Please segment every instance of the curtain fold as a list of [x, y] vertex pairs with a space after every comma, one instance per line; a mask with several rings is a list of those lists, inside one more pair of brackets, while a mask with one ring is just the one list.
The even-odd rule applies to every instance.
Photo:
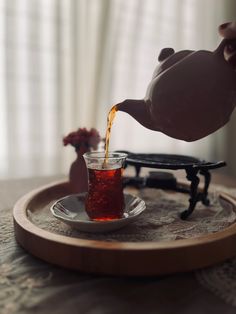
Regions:
[[[128, 0], [0, 0], [0, 132], [0, 174], [1, 178], [37, 175], [48, 175], [56, 173], [67, 173], [70, 163], [75, 156], [72, 148], [62, 146], [62, 136], [79, 127], [97, 127], [103, 137], [105, 133], [107, 114], [112, 105], [127, 98], [143, 98], [157, 61], [159, 51], [164, 47], [172, 47], [176, 50], [185, 49], [201, 49], [214, 50], [220, 40], [217, 31], [218, 25], [229, 19], [235, 19], [235, 2], [231, 0]], [[111, 141], [111, 149], [125, 149], [142, 152], [175, 153], [192, 155], [207, 159], [223, 159], [230, 160], [230, 170], [236, 174], [236, 167], [232, 164], [236, 153], [235, 145], [231, 145], [234, 140], [234, 117], [227, 127], [200, 141], [189, 143], [172, 139], [160, 133], [145, 129], [125, 113], [118, 113], [112, 130]]]

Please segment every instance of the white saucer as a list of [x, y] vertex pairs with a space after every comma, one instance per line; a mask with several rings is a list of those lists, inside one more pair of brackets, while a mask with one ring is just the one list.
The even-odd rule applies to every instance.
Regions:
[[128, 194], [124, 194], [125, 202], [124, 216], [120, 219], [118, 219], [107, 221], [93, 221], [87, 216], [84, 205], [84, 201], [87, 193], [82, 193], [80, 194], [70, 195], [60, 199], [53, 204], [50, 209], [53, 215], [65, 223], [78, 230], [86, 232], [104, 232], [113, 231], [119, 229], [136, 220], [139, 215], [147, 208], [144, 201], [138, 197]]

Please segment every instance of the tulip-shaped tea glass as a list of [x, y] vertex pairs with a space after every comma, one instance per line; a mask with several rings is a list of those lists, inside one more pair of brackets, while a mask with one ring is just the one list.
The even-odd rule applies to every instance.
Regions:
[[124, 212], [124, 199], [122, 181], [122, 172], [127, 154], [115, 152], [108, 153], [107, 157], [105, 156], [105, 152], [88, 152], [83, 155], [85, 160], [88, 172], [88, 193], [85, 202], [85, 209], [90, 219], [100, 221], [118, 219], [122, 217]]

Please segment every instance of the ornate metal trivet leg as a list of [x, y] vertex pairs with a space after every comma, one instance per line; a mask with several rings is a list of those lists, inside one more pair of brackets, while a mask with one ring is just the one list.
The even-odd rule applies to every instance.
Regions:
[[180, 215], [181, 219], [186, 220], [193, 211], [199, 199], [198, 188], [199, 181], [200, 181], [197, 175], [198, 171], [198, 170], [192, 168], [190, 169], [186, 169], [187, 176], [185, 177], [190, 181], [191, 181], [190, 189], [190, 193], [189, 206], [187, 210], [183, 211]]
[[211, 175], [209, 171], [207, 170], [200, 170], [200, 174], [204, 176], [205, 182], [201, 200], [204, 205], [209, 206], [210, 204], [210, 200], [208, 198], [208, 189], [211, 179]]
[[140, 173], [141, 167], [142, 166], [136, 165], [135, 165], [136, 178], [137, 176], [138, 178]]

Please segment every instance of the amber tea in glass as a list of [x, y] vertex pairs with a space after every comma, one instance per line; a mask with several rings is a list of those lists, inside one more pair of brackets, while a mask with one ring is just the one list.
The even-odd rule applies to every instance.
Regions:
[[122, 218], [124, 211], [124, 199], [122, 183], [122, 170], [124, 165], [125, 159], [127, 155], [123, 153], [108, 153], [106, 157], [105, 152], [89, 152], [84, 155], [88, 172], [88, 193], [85, 202], [85, 209], [90, 219], [98, 221], [112, 220]]

